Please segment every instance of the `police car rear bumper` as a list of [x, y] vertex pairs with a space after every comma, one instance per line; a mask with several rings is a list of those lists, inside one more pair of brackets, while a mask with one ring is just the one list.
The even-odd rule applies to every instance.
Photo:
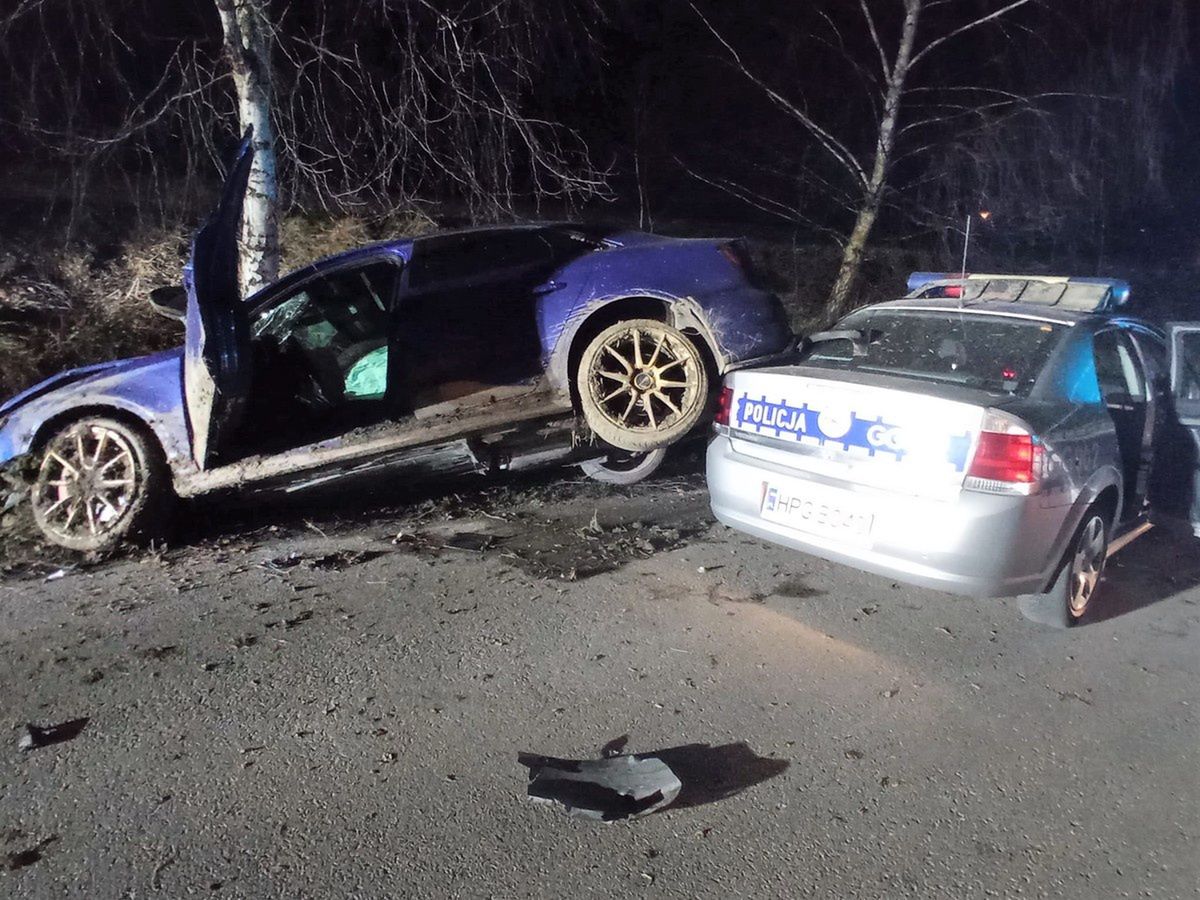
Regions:
[[[937, 590], [977, 597], [996, 597], [1043, 591], [1056, 565], [1051, 553], [1066, 515], [1066, 508], [1042, 509], [1036, 497], [994, 495], [962, 491], [952, 500], [933, 500], [826, 479], [736, 453], [728, 437], [719, 434], [710, 441], [707, 456], [707, 477], [713, 513], [723, 524], [765, 540], [889, 578]], [[793, 484], [796, 495], [804, 496], [806, 483], [822, 498], [811, 515], [786, 524], [764, 517], [764, 493], [772, 483]], [[842, 494], [856, 511], [870, 519], [869, 532], [850, 536], [834, 533], [820, 520], [829, 511], [821, 506]], [[837, 512], [828, 516], [840, 520], [851, 518]]]

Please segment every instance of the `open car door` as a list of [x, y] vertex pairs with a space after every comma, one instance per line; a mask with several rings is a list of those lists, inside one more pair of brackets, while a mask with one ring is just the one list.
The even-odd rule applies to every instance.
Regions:
[[193, 239], [190, 261], [184, 273], [187, 293], [185, 354], [183, 368], [185, 404], [195, 463], [204, 470], [238, 421], [247, 396], [250, 371], [249, 328], [240, 293], [238, 274], [238, 236], [243, 204], [253, 158], [252, 132], [248, 130], [238, 149], [237, 155], [227, 177], [219, 205]]
[[1194, 534], [1200, 537], [1200, 322], [1175, 322], [1167, 325], [1170, 375], [1170, 390], [1166, 399], [1170, 408], [1163, 434], [1155, 441], [1155, 467], [1158, 471], [1157, 511], [1166, 513], [1170, 518], [1189, 520]]

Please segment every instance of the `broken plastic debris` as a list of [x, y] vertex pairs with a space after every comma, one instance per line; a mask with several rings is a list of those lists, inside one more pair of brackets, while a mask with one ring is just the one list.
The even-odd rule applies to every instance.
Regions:
[[40, 727], [31, 723], [27, 723], [18, 742], [18, 749], [25, 752], [35, 749], [72, 740], [84, 730], [89, 720], [87, 716], [62, 723], [45, 727]]
[[601, 760], [570, 760], [519, 753], [518, 761], [529, 768], [528, 796], [537, 801], [558, 803], [570, 813], [604, 821], [646, 815], [670, 805], [676, 810], [722, 800], [783, 773], [789, 766], [788, 760], [758, 756], [743, 742], [714, 745], [694, 743], [637, 754], [621, 754], [628, 736], [623, 735], [605, 745]]
[[680, 779], [665, 762], [652, 755], [618, 755], [595, 760], [571, 760], [521, 753], [517, 761], [529, 769], [528, 796], [537, 802], [561, 804], [568, 813], [607, 822], [646, 815], [667, 806], [675, 800], [683, 786]]

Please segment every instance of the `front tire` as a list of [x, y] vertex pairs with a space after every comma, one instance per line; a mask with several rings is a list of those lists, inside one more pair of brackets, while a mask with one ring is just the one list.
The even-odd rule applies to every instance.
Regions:
[[594, 433], [604, 442], [622, 450], [643, 452], [668, 447], [695, 427], [703, 416], [708, 397], [708, 374], [700, 350], [685, 334], [664, 322], [648, 319], [635, 319], [614, 324], [598, 334], [583, 351], [575, 378], [582, 413]]
[[1096, 594], [1105, 566], [1111, 525], [1101, 509], [1091, 508], [1085, 515], [1068, 550], [1060, 572], [1049, 590], [1043, 594], [1021, 596], [1018, 601], [1022, 614], [1032, 621], [1058, 628], [1068, 628], [1083, 623], [1094, 611]]
[[137, 429], [116, 419], [89, 416], [63, 425], [42, 446], [38, 469], [31, 491], [32, 514], [39, 529], [48, 541], [77, 552], [109, 552], [125, 541], [143, 542], [162, 536], [173, 497], [169, 469], [157, 443]]

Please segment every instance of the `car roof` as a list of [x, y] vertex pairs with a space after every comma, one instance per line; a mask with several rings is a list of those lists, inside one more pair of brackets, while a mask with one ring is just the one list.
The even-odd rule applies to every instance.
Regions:
[[578, 231], [590, 236], [597, 233], [598, 229], [566, 221], [536, 222], [466, 226], [458, 228], [438, 229], [416, 235], [391, 237], [371, 242], [366, 242], [308, 262], [305, 266], [332, 263], [366, 252], [390, 249], [397, 250], [414, 244], [471, 236], [515, 234], [552, 230], [559, 231]]
[[1005, 317], [1029, 320], [1070, 327], [1086, 323], [1096, 326], [1109, 324], [1149, 333], [1161, 340], [1165, 339], [1162, 329], [1151, 322], [1124, 313], [1108, 312], [1081, 313], [1067, 309], [1040, 306], [1026, 303], [994, 301], [980, 302], [960, 306], [957, 301], [948, 299], [902, 299], [884, 302], [862, 308], [865, 310], [928, 311], [956, 312], [966, 315], [981, 315]]

